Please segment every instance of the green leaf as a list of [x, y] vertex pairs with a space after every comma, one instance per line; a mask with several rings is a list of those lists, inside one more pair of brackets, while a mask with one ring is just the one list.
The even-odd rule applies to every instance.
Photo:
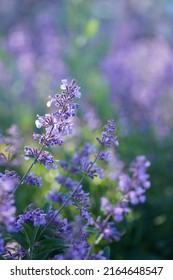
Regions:
[[43, 210], [46, 215], [49, 211], [51, 206], [50, 203], [46, 202], [44, 205]]
[[29, 248], [29, 244], [26, 240], [25, 235], [21, 232], [17, 232], [19, 233], [12, 233], [8, 234], [9, 236], [19, 244], [22, 245], [20, 246], [26, 250]]
[[49, 258], [47, 257], [53, 253], [56, 254], [63, 252], [66, 247], [68, 247], [63, 240], [55, 238], [50, 238], [46, 236], [46, 239], [43, 240], [39, 242], [39, 246], [34, 249], [33, 254], [33, 259], [44, 259]]
[[110, 248], [111, 247], [107, 246], [103, 249], [103, 254], [106, 258], [108, 261], [110, 258]]
[[25, 236], [28, 241], [29, 244], [31, 245], [33, 242], [34, 234], [34, 230], [35, 228], [31, 225], [29, 225], [25, 223], [21, 223], [21, 224], [23, 228], [23, 232]]

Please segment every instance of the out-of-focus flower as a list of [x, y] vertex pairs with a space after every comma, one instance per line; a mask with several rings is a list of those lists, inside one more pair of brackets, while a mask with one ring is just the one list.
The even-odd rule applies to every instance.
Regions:
[[8, 135], [3, 136], [1, 133], [0, 140], [0, 144], [5, 145], [4, 152], [1, 152], [0, 155], [0, 165], [16, 166], [20, 165], [21, 161], [22, 161], [21, 152], [21, 148], [23, 141], [21, 138], [19, 130], [17, 126], [18, 125], [13, 124], [11, 127], [6, 130], [6, 134]]
[[104, 126], [102, 134], [102, 139], [99, 139], [97, 136], [97, 141], [102, 145], [108, 147], [110, 147], [114, 144], [118, 146], [119, 142], [118, 144], [117, 137], [113, 136], [113, 135], [116, 131], [115, 123], [114, 120], [109, 120], [107, 124]]
[[16, 208], [14, 205], [14, 197], [9, 195], [11, 194], [11, 193], [14, 189], [18, 181], [18, 175], [13, 171], [7, 171], [3, 174], [4, 173], [0, 173], [0, 224], [3, 228], [4, 226], [6, 230], [9, 231], [12, 229], [13, 222], [15, 221], [15, 216]]

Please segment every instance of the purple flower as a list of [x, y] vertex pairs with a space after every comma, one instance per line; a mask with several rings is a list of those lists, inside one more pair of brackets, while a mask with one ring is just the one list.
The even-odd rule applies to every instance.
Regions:
[[131, 162], [129, 170], [131, 174], [131, 177], [125, 174], [121, 174], [119, 177], [118, 188], [122, 193], [125, 198], [132, 204], [135, 205], [140, 203], [144, 203], [146, 199], [145, 194], [146, 190], [150, 187], [149, 175], [146, 173], [146, 169], [150, 166], [150, 162], [144, 157], [146, 156], [137, 156], [135, 160]]
[[118, 202], [114, 205], [111, 204], [107, 198], [103, 197], [101, 199], [101, 209], [104, 213], [105, 215], [110, 214], [116, 222], [119, 222], [123, 220], [124, 216], [124, 214], [128, 214], [129, 213], [129, 209], [127, 203], [124, 201], [120, 201]]
[[103, 251], [100, 251], [96, 254], [92, 254], [91, 257], [90, 255], [88, 259], [91, 260], [106, 260], [106, 258], [103, 254]]
[[74, 80], [69, 84], [68, 84], [67, 80], [62, 80], [61, 93], [56, 94], [54, 98], [49, 96], [49, 101], [47, 105], [49, 107], [55, 104], [55, 111], [51, 114], [46, 114], [42, 116], [37, 115], [37, 118], [35, 122], [37, 129], [44, 128], [45, 132], [41, 134], [35, 133], [33, 134], [34, 140], [38, 140], [42, 147], [40, 151], [35, 148], [32, 149], [28, 147], [25, 147], [25, 158], [32, 157], [36, 158], [34, 163], [39, 162], [45, 165], [46, 169], [50, 169], [51, 165], [55, 168], [55, 161], [50, 153], [46, 151], [42, 151], [44, 146], [46, 147], [50, 147], [55, 145], [60, 146], [62, 145], [64, 141], [62, 137], [72, 133], [72, 128], [73, 122], [72, 124], [71, 118], [75, 116], [75, 109], [79, 107], [79, 105], [73, 102], [74, 98], [79, 98], [80, 96], [79, 88], [76, 84]]
[[56, 203], [58, 203], [62, 205], [66, 200], [66, 198], [64, 194], [57, 192], [59, 191], [52, 190], [47, 194], [46, 199], [47, 200], [52, 201]]
[[6, 231], [10, 231], [12, 227], [12, 225], [15, 220], [15, 216], [16, 208], [14, 205], [14, 197], [12, 196], [10, 196], [15, 187], [18, 182], [18, 176], [15, 171], [10, 171], [6, 170], [4, 174], [2, 173], [0, 173], [0, 222], [1, 226], [6, 227], [4, 228], [8, 230]]
[[117, 188], [124, 194], [126, 194], [131, 188], [131, 179], [128, 175], [124, 174], [120, 174], [119, 179], [118, 186]]
[[129, 210], [128, 205], [125, 201], [121, 201], [117, 203], [112, 209], [112, 216], [116, 222], [119, 222], [123, 220], [124, 216], [124, 214], [128, 214], [130, 209]]
[[3, 154], [1, 151], [0, 156], [0, 165], [5, 165], [7, 164], [11, 166], [18, 166], [21, 162], [21, 155], [20, 157], [22, 142], [23, 142], [20, 136], [20, 133], [18, 128], [14, 123], [11, 127], [6, 130], [7, 136], [2, 136], [1, 132], [0, 135], [0, 143], [4, 143], [6, 146], [5, 151]]
[[41, 210], [38, 208], [32, 212], [32, 217], [34, 226], [37, 227], [41, 225], [47, 224], [46, 223], [46, 214], [44, 214], [43, 210]]
[[96, 156], [98, 160], [109, 162], [111, 160], [111, 156], [109, 152], [105, 152], [101, 151], [102, 152], [99, 152]]
[[27, 146], [26, 145], [24, 150], [25, 154], [25, 159], [28, 160], [30, 158], [34, 158], [36, 162], [40, 162], [39, 163], [44, 165], [45, 166], [47, 170], [51, 168], [51, 167], [56, 168], [56, 164], [57, 160], [54, 160], [52, 155], [47, 151], [39, 152], [40, 151], [36, 148], [31, 148]]
[[119, 241], [120, 239], [119, 233], [118, 232], [114, 225], [114, 222], [108, 222], [102, 221], [101, 217], [99, 216], [96, 221], [93, 222], [94, 225], [97, 230], [98, 230], [99, 234], [98, 240], [103, 239], [108, 242], [110, 242], [112, 240]]
[[55, 181], [60, 184], [67, 189], [69, 189], [74, 190], [77, 186], [77, 182], [74, 181], [70, 178], [59, 175], [57, 177], [56, 175]]
[[5, 244], [4, 240], [1, 236], [0, 234], [0, 257], [3, 253], [5, 248], [4, 244], [5, 246]]
[[40, 187], [41, 186], [41, 182], [42, 178], [39, 178], [33, 175], [35, 174], [32, 172], [31, 171], [30, 175], [26, 176], [25, 177], [24, 181], [22, 181], [29, 185]]
[[33, 223], [34, 226], [37, 227], [41, 225], [42, 225], [46, 224], [46, 220], [47, 214], [44, 213], [44, 211], [39, 209], [40, 208], [34, 209], [34, 204], [32, 204], [28, 206], [24, 213], [25, 214], [21, 214], [15, 219], [17, 220], [13, 223], [13, 227], [11, 231], [16, 232], [22, 230], [22, 223], [29, 223], [27, 224]]
[[117, 137], [114, 137], [113, 135], [116, 131], [115, 123], [114, 120], [109, 120], [107, 124], [103, 127], [102, 137], [101, 141], [98, 137], [96, 138], [98, 142], [102, 145], [107, 147], [111, 147], [113, 143], [114, 144], [117, 146], [119, 145], [119, 144], [117, 140]]

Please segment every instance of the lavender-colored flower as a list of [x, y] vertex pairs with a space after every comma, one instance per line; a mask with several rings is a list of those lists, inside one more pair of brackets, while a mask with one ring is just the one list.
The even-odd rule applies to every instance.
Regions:
[[6, 136], [2, 136], [2, 134], [1, 133], [0, 139], [0, 143], [6, 144], [5, 145], [5, 149], [3, 154], [1, 151], [0, 156], [0, 165], [4, 165], [17, 166], [21, 163], [21, 159], [22, 159], [20, 155], [21, 151], [22, 142], [23, 142], [20, 136], [20, 133], [18, 128], [17, 125], [13, 124], [11, 127], [6, 130]]
[[113, 135], [116, 131], [115, 123], [114, 120], [109, 120], [107, 124], [103, 127], [102, 138], [103, 139], [96, 138], [98, 142], [102, 145], [107, 147], [111, 147], [114, 143], [117, 147], [119, 143], [118, 144], [117, 137], [114, 137]]
[[96, 254], [92, 254], [91, 257], [90, 255], [88, 259], [91, 260], [106, 260], [106, 258], [103, 254], [103, 251], [100, 251]]
[[89, 199], [88, 195], [89, 197], [89, 193], [85, 193], [82, 187], [82, 185], [80, 185], [77, 190], [73, 196], [73, 200], [74, 199], [78, 202], [76, 203], [80, 203], [80, 205], [85, 206], [83, 207], [88, 206]]
[[110, 214], [116, 222], [119, 222], [123, 220], [124, 216], [124, 214], [128, 214], [129, 213], [129, 209], [127, 203], [124, 201], [120, 201], [118, 202], [114, 205], [111, 204], [107, 198], [103, 197], [101, 199], [101, 209], [104, 213], [105, 215]]
[[59, 227], [60, 233], [59, 231], [59, 236], [65, 240], [69, 246], [63, 255], [62, 254], [54, 256], [54, 259], [75, 260], [81, 260], [85, 259], [86, 256], [89, 249], [89, 245], [87, 241], [86, 240], [89, 236], [84, 227], [82, 222], [81, 217], [77, 216], [74, 222], [68, 223], [67, 220], [63, 220], [64, 226], [62, 223], [62, 227]]
[[40, 208], [34, 209], [34, 204], [32, 204], [28, 206], [24, 213], [25, 214], [21, 214], [15, 219], [17, 220], [13, 223], [13, 227], [10, 231], [17, 232], [21, 230], [22, 230], [22, 223], [29, 223], [27, 224], [33, 223], [34, 226], [37, 227], [41, 225], [45, 225], [46, 224], [46, 220], [47, 214], [44, 213], [44, 211], [39, 209]]
[[128, 193], [128, 192], [131, 188], [131, 179], [128, 175], [124, 174], [120, 174], [119, 179], [118, 185], [118, 189], [124, 194]]
[[33, 175], [35, 174], [32, 172], [31, 171], [30, 175], [26, 176], [25, 177], [24, 181], [22, 181], [29, 185], [40, 187], [41, 186], [41, 182], [42, 178], [39, 178]]
[[67, 189], [72, 190], [74, 190], [77, 186], [77, 182], [73, 181], [71, 178], [65, 177], [61, 175], [59, 175], [55, 177], [55, 181], [60, 184]]
[[83, 172], [86, 173], [87, 173], [88, 176], [93, 179], [98, 176], [101, 180], [104, 176], [104, 174], [103, 171], [105, 171], [101, 168], [98, 168], [96, 163], [93, 164], [93, 162], [85, 158], [84, 157], [81, 161], [81, 167]]
[[106, 152], [100, 151], [102, 152], [99, 152], [96, 156], [98, 160], [109, 162], [111, 159], [111, 157], [110, 152]]
[[30, 158], [34, 158], [36, 162], [40, 162], [39, 163], [44, 165], [45, 166], [47, 170], [51, 168], [51, 167], [56, 168], [56, 164], [57, 160], [54, 160], [54, 159], [50, 152], [46, 151], [40, 152], [39, 151], [37, 148], [31, 148], [27, 146], [26, 146], [24, 150], [25, 154], [25, 159], [28, 160]]
[[115, 227], [114, 222], [104, 221], [103, 222], [100, 215], [99, 217], [97, 217], [96, 221], [93, 222], [93, 224], [98, 231], [99, 233], [98, 240], [100, 240], [102, 239], [108, 242], [110, 242], [112, 240], [119, 241], [120, 239], [119, 233]]
[[124, 214], [128, 214], [130, 209], [129, 210], [128, 205], [125, 201], [121, 201], [119, 202], [113, 207], [112, 208], [112, 216], [115, 221], [118, 222], [122, 221], [124, 217]]
[[144, 189], [148, 189], [150, 187], [150, 183], [148, 179], [150, 175], [146, 174], [146, 167], [147, 169], [150, 165], [150, 162], [147, 160], [145, 156], [137, 156], [135, 160], [135, 161], [132, 162], [129, 169], [132, 174], [133, 180], [135, 185], [141, 185]]
[[54, 99], [50, 96], [49, 95], [49, 100], [47, 104], [48, 108], [54, 104], [56, 109], [56, 113], [55, 111], [52, 115], [45, 115], [45, 117], [40, 117], [39, 115], [37, 121], [36, 119], [36, 124], [38, 128], [45, 126], [46, 131], [46, 135], [60, 135], [64, 136], [68, 134], [68, 133], [72, 134], [72, 124], [70, 118], [75, 116], [75, 109], [79, 107], [79, 104], [73, 102], [74, 98], [80, 98], [80, 95], [79, 88], [74, 80], [73, 79], [69, 85], [67, 81], [68, 80], [62, 80], [62, 84], [60, 88], [61, 88], [62, 92], [55, 95]]
[[41, 210], [38, 208], [32, 212], [32, 217], [34, 226], [37, 227], [41, 225], [45, 225], [46, 223], [46, 214], [42, 211], [44, 210]]
[[47, 194], [46, 199], [47, 200], [57, 203], [59, 203], [61, 206], [66, 200], [66, 198], [64, 194], [57, 192], [59, 191], [52, 190]]
[[15, 217], [14, 216], [16, 211], [16, 207], [14, 205], [14, 197], [12, 196], [10, 196], [10, 194], [14, 189], [17, 183], [18, 179], [18, 177], [16, 173], [14, 172], [6, 171], [5, 174], [0, 173], [0, 225], [4, 227], [8, 231], [10, 231], [12, 227], [13, 222], [15, 221]]
[[149, 175], [146, 173], [146, 169], [150, 166], [150, 162], [147, 160], [145, 156], [137, 156], [135, 160], [131, 162], [129, 169], [131, 176], [122, 173], [119, 177], [118, 186], [118, 188], [122, 193], [125, 199], [127, 199], [131, 204], [135, 205], [140, 203], [144, 203], [146, 199], [145, 194], [146, 190], [150, 187]]
[[2, 255], [5, 249], [5, 244], [4, 240], [1, 236], [0, 234], [0, 257]]

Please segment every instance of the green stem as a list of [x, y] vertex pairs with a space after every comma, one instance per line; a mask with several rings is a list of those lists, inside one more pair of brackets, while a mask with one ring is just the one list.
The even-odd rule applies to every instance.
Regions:
[[9, 199], [12, 198], [12, 197], [18, 188], [24, 181], [27, 176], [35, 164], [36, 164], [39, 157], [44, 147], [44, 144], [42, 144], [42, 145], [39, 152], [37, 156], [29, 167], [25, 174], [24, 175], [21, 179], [18, 184], [13, 191], [10, 196]]
[[[43, 143], [39, 151], [37, 156], [31, 164], [30, 166], [24, 175], [21, 179], [18, 184], [13, 191], [10, 196], [9, 198], [10, 200], [18, 188], [24, 181], [26, 177], [29, 173], [30, 171], [37, 162], [38, 159], [42, 152], [45, 145]], [[49, 137], [50, 136], [54, 128], [54, 125], [53, 125], [49, 133]]]
[[83, 181], [86, 177], [93, 166], [97, 160], [97, 155], [96, 155], [94, 160], [91, 165], [85, 173], [79, 182], [76, 188], [71, 195], [64, 203], [59, 209], [56, 213], [50, 220], [46, 225], [40, 234], [40, 236], [42, 235], [44, 231], [48, 228], [51, 223], [59, 214], [65, 207], [68, 203], [73, 197], [79, 188]]
[[107, 223], [109, 220], [111, 216], [110, 212], [105, 219], [102, 227], [97, 233], [90, 247], [86, 256], [85, 260], [87, 260], [90, 255], [91, 254], [96, 242], [96, 241], [99, 237], [105, 228]]

